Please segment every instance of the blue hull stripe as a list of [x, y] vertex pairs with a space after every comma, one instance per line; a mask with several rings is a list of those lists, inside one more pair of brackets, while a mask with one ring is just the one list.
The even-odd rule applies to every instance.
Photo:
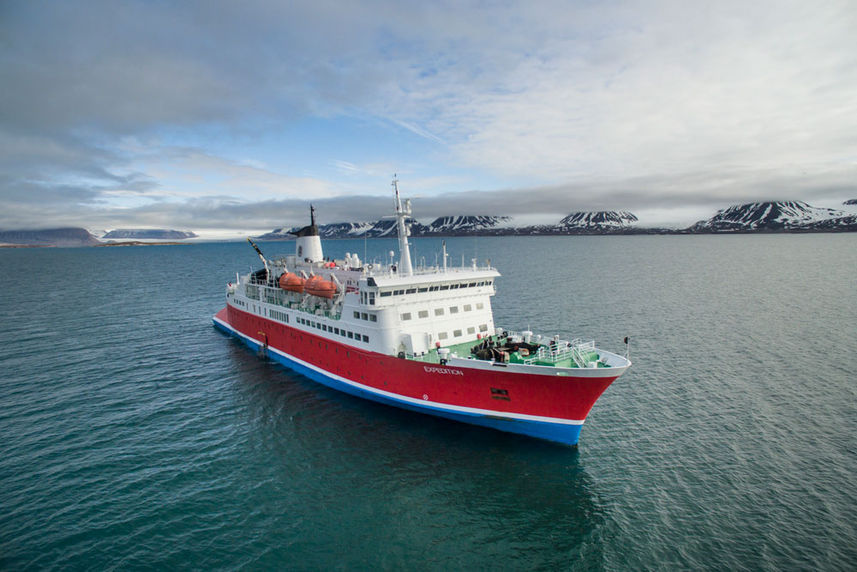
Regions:
[[[274, 348], [268, 346], [267, 355], [288, 368], [326, 386], [351, 395], [424, 414], [428, 414], [466, 423], [529, 436], [569, 445], [577, 445], [583, 421], [569, 420], [555, 420], [520, 414], [513, 417], [503, 414], [416, 400], [378, 390], [374, 390], [328, 372]], [[263, 347], [259, 342], [237, 331], [224, 321], [213, 318], [214, 325], [219, 329], [241, 340], [247, 345], [257, 351]]]

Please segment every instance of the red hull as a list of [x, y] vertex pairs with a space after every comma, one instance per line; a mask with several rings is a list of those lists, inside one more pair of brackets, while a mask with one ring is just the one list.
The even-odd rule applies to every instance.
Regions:
[[439, 365], [403, 359], [356, 348], [227, 306], [215, 316], [240, 334], [306, 363], [329, 374], [343, 378], [371, 390], [399, 396], [410, 402], [421, 401], [428, 406], [460, 408], [511, 419], [526, 419], [534, 417], [582, 423], [598, 398], [618, 376], [602, 377], [584, 377], [524, 374], [493, 369], [488, 370]]

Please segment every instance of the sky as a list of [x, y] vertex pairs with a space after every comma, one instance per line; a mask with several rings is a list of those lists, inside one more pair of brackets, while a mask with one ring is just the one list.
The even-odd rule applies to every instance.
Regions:
[[623, 210], [635, 213], [643, 226], [687, 226], [733, 204], [766, 200], [803, 200], [814, 206], [836, 207], [857, 193], [857, 1], [792, 0], [503, 2], [301, 1], [77, 1], [3, 0], [0, 4], [0, 229], [82, 226], [89, 229], [164, 228], [196, 231], [200, 236], [229, 237], [306, 224], [310, 201], [315, 205], [319, 222], [373, 221], [392, 213], [391, 180], [396, 173], [402, 195], [411, 198], [418, 220], [453, 214], [507, 215], [522, 224], [551, 223], [574, 211]]

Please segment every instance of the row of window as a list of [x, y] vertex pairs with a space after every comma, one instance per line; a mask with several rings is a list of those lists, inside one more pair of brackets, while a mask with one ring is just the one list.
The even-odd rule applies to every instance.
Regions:
[[[438, 332], [438, 340], [445, 340], [449, 337], [447, 332]], [[452, 332], [453, 337], [462, 337], [463, 334], [461, 329], [457, 329]], [[468, 327], [466, 331], [468, 335], [472, 335], [476, 333], [476, 327]], [[487, 332], [487, 324], [482, 324], [478, 326], [480, 332]]]
[[367, 343], [369, 342], [369, 335], [361, 334], [346, 330], [342, 328], [331, 326], [310, 320], [302, 317], [298, 317], [297, 320], [300, 324], [344, 337]]
[[[401, 313], [401, 321], [412, 320], [412, 312]], [[420, 310], [417, 315], [419, 319], [428, 318], [429, 314], [428, 310]], [[435, 316], [442, 316], [446, 313], [444, 308], [435, 308], [434, 311]], [[449, 314], [456, 314], [460, 311], [458, 306], [453, 306], [449, 308]], [[471, 304], [466, 304], [462, 307], [464, 312], [468, 312], [472, 311], [473, 307]], [[480, 310], [484, 309], [484, 303], [480, 302], [476, 304], [476, 309]]]
[[483, 286], [491, 286], [493, 283], [492, 279], [487, 281], [467, 283], [457, 283], [435, 286], [381, 291], [379, 296], [384, 297], [394, 295], [398, 296], [419, 293], [440, 291], [463, 288]]
[[271, 309], [268, 310], [269, 316], [286, 323], [290, 322], [289, 321], [289, 317], [286, 313]]
[[369, 321], [373, 322], [377, 322], [377, 315], [372, 313], [354, 311], [353, 314], [355, 319], [360, 319]]

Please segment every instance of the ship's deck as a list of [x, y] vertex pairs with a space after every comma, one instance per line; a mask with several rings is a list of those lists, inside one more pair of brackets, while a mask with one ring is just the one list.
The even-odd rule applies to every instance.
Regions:
[[[580, 367], [569, 351], [555, 352], [546, 351], [538, 355], [522, 356], [518, 351], [508, 352], [508, 359], [507, 363], [546, 366], [564, 368], [576, 368]], [[442, 347], [449, 350], [449, 356], [457, 356], [463, 358], [474, 357], [470, 349], [482, 342], [469, 341], [456, 344], [447, 345]], [[408, 355], [408, 359], [429, 363], [439, 364], [441, 359], [436, 348], [422, 355]], [[584, 355], [584, 361], [596, 361], [598, 367], [609, 367], [599, 361], [600, 356], [594, 351], [586, 351]], [[499, 343], [499, 336], [483, 338]], [[549, 346], [542, 346], [547, 350]]]

